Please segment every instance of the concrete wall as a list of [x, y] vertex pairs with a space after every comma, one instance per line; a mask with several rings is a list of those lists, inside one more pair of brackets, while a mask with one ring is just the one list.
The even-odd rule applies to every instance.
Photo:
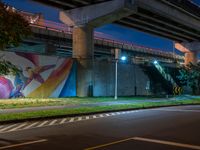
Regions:
[[[121, 96], [128, 96], [135, 95], [135, 85], [137, 88], [137, 95], [147, 95], [146, 86], [149, 79], [138, 65], [131, 64], [127, 64], [119, 63], [118, 66], [118, 95]], [[114, 94], [115, 80], [115, 63], [98, 61], [94, 63], [94, 90], [93, 92], [94, 96], [113, 96]]]
[[10, 98], [25, 97], [37, 97], [41, 98], [54, 97], [59, 97], [76, 96], [76, 78], [75, 80], [76, 74], [76, 63], [70, 58], [63, 58], [55, 56], [36, 55], [31, 53], [11, 52], [0, 51], [0, 56], [3, 56], [3, 59], [10, 61], [21, 70], [15, 75], [4, 76], [0, 76], [0, 99]]
[[[11, 61], [14, 64], [21, 69], [21, 72], [15, 76], [0, 76], [0, 98], [32, 97], [59, 97], [76, 96], [77, 92], [77, 84], [75, 83], [81, 82], [82, 78], [77, 78], [77, 73], [78, 69], [77, 64], [70, 58], [62, 58], [54, 56], [36, 55], [37, 54], [25, 53], [5, 52], [1, 51], [0, 55], [4, 55], [4, 59]], [[131, 96], [135, 95], [135, 85], [137, 88], [137, 95], [147, 95], [146, 87], [149, 79], [144, 73], [142, 69], [138, 65], [130, 64], [118, 63], [118, 96]], [[115, 62], [109, 62], [105, 60], [99, 61], [96, 60], [94, 64], [94, 69], [92, 80], [94, 85], [93, 87], [93, 96], [114, 96], [115, 80]], [[85, 91], [90, 92], [92, 88], [88, 87]], [[88, 85], [92, 85], [92, 83], [88, 83]], [[84, 76], [81, 77], [84, 78]]]

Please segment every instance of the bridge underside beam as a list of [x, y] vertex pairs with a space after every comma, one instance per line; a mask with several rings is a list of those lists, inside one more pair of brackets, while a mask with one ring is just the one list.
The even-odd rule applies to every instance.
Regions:
[[88, 5], [100, 3], [108, 1], [111, 1], [109, 0], [34, 0], [32, 1], [37, 1], [45, 4], [48, 5], [59, 8], [65, 10], [71, 9], [79, 7], [83, 7]]
[[174, 7], [163, 1], [152, 0], [150, 4], [148, 0], [140, 0], [136, 2], [137, 8], [137, 12], [133, 14], [128, 17], [123, 18], [115, 23], [132, 28], [133, 28], [153, 34], [180, 42], [186, 42], [199, 41], [200, 39], [200, 18], [196, 17]]
[[[63, 16], [70, 15], [67, 22], [68, 25], [77, 25], [89, 23], [93, 23], [94, 26], [110, 23], [113, 21], [117, 21], [117, 23], [123, 25], [140, 30], [163, 37], [178, 41], [179, 42], [190, 41], [200, 41], [200, 19], [199, 15], [192, 10], [187, 10], [194, 4], [188, 1], [192, 5], [188, 6], [174, 4], [178, 1], [168, 0], [151, 0], [151, 2], [148, 0], [100, 0], [96, 1], [86, 0], [76, 0], [72, 1], [54, 0], [47, 0], [47, 4], [51, 2], [58, 5], [68, 11], [63, 11]], [[128, 25], [121, 23], [131, 18], [136, 19], [129, 21]], [[151, 29], [151, 26], [155, 27], [151, 30], [147, 30], [146, 28], [147, 24]], [[165, 30], [161, 30], [162, 34], [155, 31], [162, 28], [165, 28]], [[163, 33], [171, 34], [177, 38], [172, 37]], [[129, 24], [135, 24], [138, 26], [131, 25]], [[36, 1], [44, 2], [40, 0], [36, 0]], [[96, 7], [97, 5], [103, 7]], [[100, 21], [99, 18], [103, 18]], [[122, 21], [118, 20], [121, 18]], [[178, 2], [179, 4], [182, 2]], [[119, 5], [117, 4], [122, 3]], [[78, 14], [80, 15], [73, 15]]]
[[135, 21], [131, 21], [131, 22], [124, 19], [122, 20], [116, 22], [116, 23], [121, 25], [129, 27], [135, 29], [139, 30], [143, 32], [149, 33], [155, 35], [156, 35], [163, 38], [163, 37], [166, 38], [171, 39], [173, 40], [182, 42], [183, 40], [185, 43], [186, 39], [185, 38], [176, 36], [169, 32], [167, 33], [168, 32], [163, 32], [163, 30], [161, 30], [156, 27], [151, 26], [143, 24], [144, 23], [140, 23]]
[[97, 4], [87, 6], [70, 10], [62, 11], [60, 13], [60, 20], [66, 24], [70, 26], [79, 26], [87, 24], [90, 24], [90, 26], [97, 27], [101, 26], [105, 24], [114, 22], [115, 21], [130, 15], [136, 12], [137, 10], [137, 6], [135, 3], [135, 1], [123, 0], [111, 0], [113, 1], [109, 1]]

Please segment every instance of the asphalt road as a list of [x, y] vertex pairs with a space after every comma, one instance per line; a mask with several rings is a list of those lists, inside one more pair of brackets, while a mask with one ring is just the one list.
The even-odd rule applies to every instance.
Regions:
[[64, 118], [60, 120], [55, 120], [36, 122], [17, 124], [0, 127], [0, 150], [4, 149], [11, 150], [200, 150], [200, 106], [183, 106], [179, 107], [169, 107], [163, 108], [134, 111], [115, 113], [94, 115], [92, 116], [86, 116], [74, 118]]

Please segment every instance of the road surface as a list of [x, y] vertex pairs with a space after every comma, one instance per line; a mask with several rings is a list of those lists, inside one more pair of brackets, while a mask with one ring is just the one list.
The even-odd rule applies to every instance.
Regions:
[[0, 125], [0, 150], [50, 150], [124, 150], [189, 150], [200, 150], [200, 106], [194, 105], [196, 106], [188, 106], [168, 107], [153, 109], [139, 110], [119, 112], [76, 117], [72, 118], [64, 118], [49, 120], [43, 120], [31, 122], [25, 122], [13, 124]]

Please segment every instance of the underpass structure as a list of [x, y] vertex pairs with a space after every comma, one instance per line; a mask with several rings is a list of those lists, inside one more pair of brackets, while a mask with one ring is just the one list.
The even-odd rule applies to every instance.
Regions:
[[[107, 0], [109, 1], [101, 0], [90, 1], [86, 0], [75, 0], [71, 1], [55, 0], [50, 0], [46, 1], [36, 0], [36, 1], [50, 5], [61, 9], [60, 14], [60, 20], [66, 24], [73, 27], [72, 34], [72, 38], [73, 42], [72, 47], [72, 55], [77, 61], [79, 66], [84, 69], [78, 71], [78, 74], [82, 79], [81, 83], [77, 85], [77, 94], [81, 96], [86, 96], [84, 89], [87, 89], [93, 78], [88, 78], [88, 75], [92, 77], [91, 73], [92, 67], [91, 61], [81, 61], [84, 60], [92, 60], [94, 55], [94, 28], [110, 23], [114, 23], [155, 35], [165, 38], [170, 39], [183, 46], [185, 43], [189, 45], [194, 42], [199, 43], [200, 31], [200, 26], [199, 7], [190, 1], [188, 0], [159, 0], [151, 0], [151, 2], [148, 0]], [[191, 62], [195, 64], [197, 63], [198, 50], [193, 51], [194, 47], [188, 46], [189, 52], [185, 53], [185, 64]]]

